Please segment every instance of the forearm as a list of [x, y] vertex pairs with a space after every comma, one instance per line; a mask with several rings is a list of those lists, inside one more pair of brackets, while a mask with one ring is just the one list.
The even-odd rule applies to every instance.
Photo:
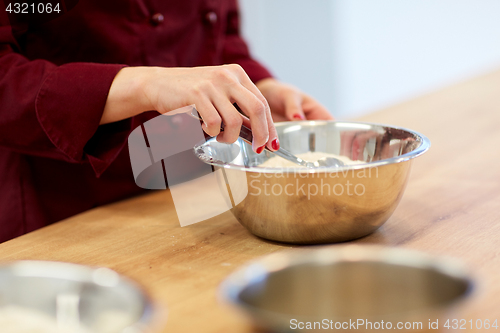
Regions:
[[132, 117], [146, 111], [153, 110], [153, 104], [148, 97], [146, 93], [146, 84], [148, 79], [158, 71], [158, 68], [152, 67], [125, 67], [119, 71], [113, 81], [109, 91], [100, 124], [103, 124], [115, 122]]

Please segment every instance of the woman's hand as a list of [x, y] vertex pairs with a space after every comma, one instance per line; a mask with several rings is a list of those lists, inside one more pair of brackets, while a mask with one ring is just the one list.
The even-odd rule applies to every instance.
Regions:
[[267, 78], [256, 83], [256, 85], [269, 103], [274, 121], [305, 120], [305, 119], [314, 120], [330, 120], [334, 119], [327, 109], [314, 99], [296, 88], [290, 85], [285, 84], [271, 78]]
[[[243, 69], [238, 65], [224, 65], [220, 66], [183, 68], [141, 67], [126, 67], [119, 72], [112, 83], [102, 117], [101, 124], [119, 121], [149, 110], [156, 110], [161, 113], [166, 113], [181, 107], [194, 104], [204, 121], [202, 128], [208, 135], [217, 136], [218, 141], [231, 143], [237, 141], [242, 123], [253, 130], [253, 150], [260, 154], [266, 145], [271, 150], [279, 150], [279, 143], [268, 103], [261, 92], [251, 81]], [[232, 104], [236, 102], [248, 119], [241, 115]], [[224, 131], [220, 132], [221, 121], [225, 123]]]

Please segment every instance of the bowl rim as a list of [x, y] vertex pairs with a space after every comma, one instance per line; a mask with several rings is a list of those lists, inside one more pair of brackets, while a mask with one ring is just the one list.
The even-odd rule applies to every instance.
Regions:
[[[232, 163], [224, 163], [217, 161], [208, 161], [201, 158], [195, 153], [200, 160], [210, 165], [226, 169], [246, 171], [246, 172], [269, 173], [282, 173], [286, 172], [315, 174], [316, 173], [325, 173], [344, 172], [352, 170], [359, 170], [367, 168], [374, 168], [386, 165], [408, 161], [421, 155], [430, 149], [431, 144], [430, 140], [424, 135], [418, 132], [402, 127], [378, 123], [354, 121], [318, 120], [303, 120], [305, 121], [283, 122], [279, 122], [275, 123], [276, 128], [291, 124], [298, 125], [306, 123], [309, 125], [332, 123], [344, 125], [361, 125], [386, 128], [405, 131], [417, 137], [417, 141], [421, 143], [417, 148], [412, 151], [402, 155], [386, 159], [358, 164], [349, 165], [341, 167], [330, 167], [309, 169], [302, 167], [270, 168], [272, 167], [254, 167], [237, 165]], [[194, 147], [194, 151], [211, 141], [215, 140], [215, 138], [210, 138], [199, 143]]]
[[[0, 262], [0, 274], [10, 274], [14, 277], [32, 277], [49, 278], [59, 280], [64, 280], [82, 283], [89, 283], [106, 288], [107, 287], [122, 286], [131, 289], [139, 298], [143, 304], [143, 308], [139, 318], [127, 328], [136, 332], [149, 332], [151, 327], [155, 326], [155, 312], [159, 311], [158, 307], [149, 293], [143, 286], [133, 279], [105, 266], [99, 266], [87, 265], [76, 263], [51, 260], [22, 259], [18, 260], [10, 260]], [[104, 272], [112, 282], [110, 284], [104, 279], [99, 279], [97, 272]]]
[[[413, 314], [415, 311], [428, 313], [454, 307], [461, 303], [470, 296], [477, 286], [476, 282], [471, 270], [456, 258], [444, 256], [438, 256], [412, 249], [403, 249], [396, 247], [380, 245], [368, 245], [350, 244], [348, 245], [327, 245], [306, 249], [294, 249], [276, 252], [251, 261], [234, 271], [221, 282], [218, 289], [218, 298], [221, 303], [229, 304], [255, 319], [259, 319], [272, 327], [281, 327], [284, 321], [290, 320], [293, 315], [273, 312], [251, 305], [241, 300], [239, 296], [244, 289], [250, 285], [264, 280], [270, 274], [292, 267], [307, 264], [336, 264], [348, 262], [365, 262], [398, 265], [404, 267], [433, 270], [453, 279], [464, 281], [467, 285], [466, 291], [449, 301], [433, 305], [420, 310], [404, 311], [388, 314], [388, 318], [392, 316], [404, 316]], [[317, 321], [317, 317], [295, 315], [295, 319], [302, 321]], [[340, 321], [350, 318], [336, 317], [330, 318]]]

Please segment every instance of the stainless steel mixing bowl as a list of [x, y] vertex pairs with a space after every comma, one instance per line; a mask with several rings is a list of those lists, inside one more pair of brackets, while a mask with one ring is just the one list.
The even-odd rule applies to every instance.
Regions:
[[[150, 301], [137, 285], [130, 280], [107, 268], [94, 268], [68, 263], [40, 261], [19, 261], [0, 265], [0, 321], [3, 325], [1, 331], [8, 333], [7, 324], [13, 325], [15, 333], [28, 331], [45, 332], [43, 327], [52, 327], [51, 332], [80, 333], [86, 332], [101, 333], [131, 333], [148, 332], [148, 327], [152, 318], [152, 306]], [[22, 322], [15, 322], [15, 318], [22, 318]], [[37, 325], [36, 330], [29, 325]], [[24, 330], [22, 324], [28, 325]]]
[[436, 325], [442, 330], [445, 318], [456, 318], [458, 306], [471, 292], [473, 284], [466, 269], [460, 264], [451, 259], [437, 258], [419, 252], [386, 247], [349, 245], [345, 246], [333, 246], [276, 253], [251, 263], [230, 275], [220, 286], [220, 296], [252, 319], [256, 325], [277, 332], [312, 331], [386, 331], [393, 330], [425, 332], [429, 330], [435, 332]]
[[232, 212], [239, 222], [251, 232], [260, 237], [277, 241], [303, 244], [347, 241], [370, 234], [382, 225], [391, 215], [402, 197], [409, 175], [412, 159], [424, 153], [430, 147], [430, 142], [425, 136], [410, 130], [383, 125], [353, 122], [317, 121], [276, 123], [281, 146], [294, 154], [320, 152], [339, 155], [360, 163], [339, 168], [326, 168], [308, 169], [300, 167], [283, 168], [263, 167], [259, 165], [275, 156], [267, 151], [259, 155], [253, 152], [250, 146], [240, 139], [234, 144], [223, 144], [211, 139], [194, 148], [198, 157], [224, 173], [224, 180], [228, 186], [232, 202]]

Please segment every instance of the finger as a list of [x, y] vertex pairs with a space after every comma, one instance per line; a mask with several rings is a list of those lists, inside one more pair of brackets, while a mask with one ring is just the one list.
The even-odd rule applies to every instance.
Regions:
[[238, 80], [241, 84], [241, 85], [247, 89], [257, 97], [269, 110], [270, 111], [269, 105], [267, 105], [267, 101], [261, 92], [257, 87], [251, 80], [246, 72], [241, 67], [241, 66], [236, 65], [236, 67], [234, 67], [235, 71], [234, 72]]
[[334, 120], [334, 118], [330, 112], [323, 105], [318, 102], [313, 98], [307, 95], [303, 95], [303, 100], [302, 107], [305, 115], [307, 119], [312, 120]]
[[209, 135], [213, 137], [217, 136], [220, 132], [221, 124], [222, 120], [214, 106], [208, 98], [204, 98], [196, 103], [196, 109], [202, 118], [203, 120], [202, 129]]
[[284, 105], [285, 109], [285, 115], [288, 120], [305, 120], [306, 118], [303, 111], [302, 106], [302, 98], [301, 94], [294, 90], [290, 89], [285, 91], [283, 98]]
[[[266, 145], [270, 150], [275, 151], [279, 149], [280, 145], [278, 135], [276, 129], [274, 125], [274, 116], [269, 114], [270, 113], [266, 113], [266, 120], [268, 121], [269, 129], [269, 138], [270, 138], [266, 144]], [[250, 120], [245, 116], [244, 115], [241, 109], [237, 104], [238, 103], [234, 103], [235, 108], [242, 114], [244, 125], [250, 128], [251, 128], [251, 123], [249, 127]]]
[[274, 123], [279, 122], [281, 122], [288, 121], [288, 120], [285, 116], [280, 114], [276, 112], [275, 112], [271, 114], [273, 115], [272, 116]]
[[213, 99], [213, 103], [218, 112], [221, 117], [224, 124], [224, 130], [217, 137], [217, 141], [222, 142], [229, 143], [233, 143], [238, 139], [242, 124], [243, 124], [243, 117], [234, 107], [227, 97], [221, 94], [216, 94]]
[[[242, 86], [237, 86], [232, 89], [231, 96], [241, 109], [244, 114], [248, 116], [250, 123], [250, 128], [252, 129], [253, 137], [252, 148], [257, 153], [261, 153], [263, 149], [269, 140], [269, 125], [266, 110], [266, 106], [250, 91]], [[238, 111], [233, 107], [234, 111]], [[274, 126], [271, 121], [272, 126]]]
[[249, 118], [245, 115], [241, 109], [237, 104], [238, 103], [233, 103], [233, 105], [237, 110], [238, 112], [241, 116], [243, 121], [243, 125], [251, 129], [251, 123]]
[[271, 113], [270, 112], [266, 112], [266, 116], [268, 127], [269, 135], [269, 139], [267, 143], [267, 148], [273, 151], [279, 150], [280, 146], [280, 145], [278, 136], [276, 128], [275, 128]]
[[[269, 105], [267, 101], [255, 84], [251, 81], [247, 74], [243, 70], [238, 72], [238, 77], [243, 87], [244, 87], [257, 97], [258, 100], [264, 105], [264, 109], [265, 117], [267, 124], [268, 138], [265, 144], [268, 148], [273, 151], [278, 150], [280, 146], [278, 137]], [[246, 114], [248, 115], [252, 123], [252, 118], [250, 114]], [[260, 150], [263, 147], [258, 146]]]

